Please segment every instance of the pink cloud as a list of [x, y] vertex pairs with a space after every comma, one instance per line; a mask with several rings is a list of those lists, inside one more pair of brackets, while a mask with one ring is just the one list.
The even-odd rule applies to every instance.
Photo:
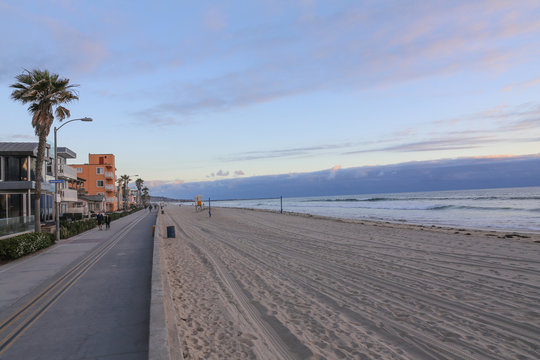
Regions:
[[211, 31], [218, 31], [222, 30], [228, 26], [225, 15], [222, 9], [216, 6], [210, 6], [206, 11], [204, 15], [204, 19], [203, 21], [205, 28]]

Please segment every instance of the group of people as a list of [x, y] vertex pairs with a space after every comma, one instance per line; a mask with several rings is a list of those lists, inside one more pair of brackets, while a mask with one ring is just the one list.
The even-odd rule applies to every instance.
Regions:
[[151, 212], [153, 208], [157, 210], [160, 207], [156, 204], [153, 205], [151, 204], [147, 205], [144, 207], [146, 208], [150, 211], [148, 212]]
[[104, 216], [103, 213], [99, 212], [96, 217], [99, 229], [99, 230], [103, 230], [103, 225], [104, 223], [106, 227], [106, 231], [110, 229], [110, 215], [106, 213]]

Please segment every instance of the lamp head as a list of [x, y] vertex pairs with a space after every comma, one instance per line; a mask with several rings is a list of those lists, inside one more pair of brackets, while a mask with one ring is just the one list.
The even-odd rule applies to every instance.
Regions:
[[87, 117], [83, 117], [85, 118], [81, 118], [81, 121], [90, 122], [94, 121], [92, 120], [94, 119]]

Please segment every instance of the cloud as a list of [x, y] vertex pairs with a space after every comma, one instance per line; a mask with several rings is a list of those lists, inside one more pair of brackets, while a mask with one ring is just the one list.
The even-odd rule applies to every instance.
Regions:
[[15, 39], [5, 38], [2, 45], [2, 49], [7, 49], [0, 57], [0, 61], [3, 65], [0, 69], [0, 81], [5, 74], [11, 77], [22, 68], [49, 68], [56, 72], [58, 68], [65, 72], [88, 73], [96, 71], [110, 55], [105, 42], [98, 39], [95, 32], [82, 31], [70, 24], [61, 17], [56, 18], [40, 12], [27, 11], [22, 4], [12, 5], [4, 5], [3, 18], [19, 19], [8, 23], [12, 26], [11, 31], [18, 33], [28, 30], [28, 24], [30, 24], [30, 31], [39, 32], [39, 36], [19, 36]]
[[341, 169], [341, 165], [337, 165], [333, 166], [330, 170], [330, 174], [329, 178], [331, 179], [335, 178], [337, 171]]
[[190, 198], [199, 193], [214, 199], [277, 197], [282, 196], [294, 197], [305, 196], [340, 195], [375, 193], [465, 189], [503, 187], [540, 186], [538, 175], [540, 171], [540, 154], [526, 156], [509, 156], [505, 155], [470, 158], [446, 159], [412, 162], [380, 166], [369, 166], [353, 168], [339, 169], [339, 175], [332, 178], [328, 176], [329, 170], [305, 173], [288, 174], [229, 179], [181, 184], [176, 186], [156, 190], [174, 198]]
[[[169, 93], [166, 99], [147, 112], [177, 118], [208, 112], [221, 112], [309, 92], [332, 89], [363, 89], [433, 76], [445, 75], [470, 70], [493, 72], [537, 57], [538, 42], [534, 40], [540, 29], [540, 22], [535, 15], [536, 4], [529, 2], [497, 2], [496, 6], [490, 1], [470, 2], [438, 2], [434, 4], [416, 3], [388, 3], [377, 6], [353, 5], [325, 16], [313, 14], [297, 19], [285, 18], [279, 23], [269, 22], [228, 32], [211, 39], [203, 39], [198, 47], [185, 47], [185, 63], [225, 59], [243, 60], [250, 59], [248, 67], [235, 68], [225, 73], [164, 86]], [[219, 24], [220, 11], [210, 8], [208, 12], [212, 24]], [[197, 56], [193, 51], [206, 53], [203, 57]], [[403, 16], [404, 11], [416, 16]]]
[[228, 26], [225, 15], [222, 9], [221, 9], [216, 6], [210, 6], [206, 11], [204, 15], [204, 20], [203, 22], [206, 29], [213, 31], [218, 31], [222, 30]]
[[535, 86], [540, 84], [540, 77], [538, 77], [524, 82], [512, 83], [503, 88], [503, 92], [509, 92], [515, 90], [515, 89], [520, 90], [524, 90], [530, 87]]
[[220, 169], [216, 174], [216, 176], [224, 177], [229, 176], [229, 171], [224, 171]]

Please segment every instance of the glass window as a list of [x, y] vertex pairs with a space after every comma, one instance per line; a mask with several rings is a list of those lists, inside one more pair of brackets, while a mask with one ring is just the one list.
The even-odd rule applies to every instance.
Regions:
[[78, 167], [76, 169], [77, 173], [82, 173], [82, 168]]
[[16, 157], [7, 157], [6, 160], [6, 181], [19, 181], [20, 179], [20, 171], [21, 173], [20, 164], [20, 158]]
[[23, 195], [21, 194], [7, 194], [8, 213], [8, 217], [19, 217], [24, 215], [23, 212]]
[[31, 157], [30, 160], [30, 180], [32, 181], [36, 181], [36, 158]]
[[49, 194], [43, 194], [41, 195], [40, 206], [40, 217], [42, 222], [48, 221], [53, 219], [53, 196]]
[[7, 217], [6, 210], [6, 195], [4, 194], [0, 194], [0, 220], [1, 218], [5, 218]]
[[97, 167], [96, 169], [96, 173], [99, 174], [103, 174], [104, 172], [104, 168], [102, 167]]
[[28, 158], [26, 157], [20, 159], [20, 180], [23, 181], [28, 181]]
[[97, 180], [97, 187], [103, 187], [104, 185], [104, 180]]

